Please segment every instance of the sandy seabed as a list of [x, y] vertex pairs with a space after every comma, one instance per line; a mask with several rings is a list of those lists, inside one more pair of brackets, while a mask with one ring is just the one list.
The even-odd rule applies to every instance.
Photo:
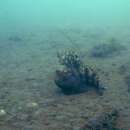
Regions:
[[[0, 130], [77, 130], [86, 123], [89, 118], [102, 111], [107, 107], [113, 107], [117, 108], [120, 112], [120, 117], [118, 122], [118, 126], [127, 130], [130, 130], [130, 94], [128, 91], [128, 87], [125, 82], [125, 78], [130, 72], [130, 36], [130, 27], [120, 27], [112, 28], [108, 27], [100, 28], [75, 28], [65, 27], [67, 28], [62, 28], [44, 29], [39, 31], [21, 32], [9, 32], [0, 36], [1, 41], [0, 42]], [[58, 62], [56, 55], [58, 51], [62, 51], [72, 49], [77, 51], [81, 53], [84, 63], [89, 65], [98, 70], [98, 74], [106, 89], [102, 97], [93, 92], [88, 92], [80, 94], [68, 96], [62, 94], [58, 88], [54, 83], [54, 78], [55, 70], [61, 67]], [[115, 38], [123, 45], [127, 47], [127, 50], [118, 55], [105, 58], [93, 58], [89, 56], [89, 52], [93, 46], [97, 45], [106, 41], [113, 36]], [[124, 70], [121, 70], [122, 66], [124, 66]]]

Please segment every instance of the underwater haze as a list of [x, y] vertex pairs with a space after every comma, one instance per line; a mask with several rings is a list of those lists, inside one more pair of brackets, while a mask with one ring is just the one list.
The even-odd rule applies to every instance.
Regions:
[[88, 25], [95, 26], [110, 26], [108, 25], [117, 26], [124, 26], [129, 25], [130, 21], [130, 1], [128, 0], [74, 0], [36, 0], [38, 1], [30, 0], [20, 0], [22, 1], [14, 0], [2, 0], [0, 3], [0, 27], [4, 30], [11, 29], [11, 30], [15, 29], [24, 28], [26, 29], [31, 28], [38, 28], [48, 26], [64, 26], [68, 25], [77, 26], [84, 26]]
[[130, 130], [130, 0], [0, 0], [0, 130], [105, 130]]

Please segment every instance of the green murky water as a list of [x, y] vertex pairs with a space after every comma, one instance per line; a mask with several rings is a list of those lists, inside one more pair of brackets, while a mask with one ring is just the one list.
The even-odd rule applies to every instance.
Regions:
[[[126, 130], [130, 130], [130, 69], [130, 52], [130, 0], [1, 0], [0, 3], [0, 130], [77, 130], [86, 124], [86, 122], [94, 116], [103, 113], [105, 107], [113, 107], [118, 109], [120, 117], [117, 121], [117, 126]], [[71, 50], [71, 49], [80, 53], [84, 64], [93, 68], [98, 74], [100, 80], [105, 88], [105, 91], [101, 97], [92, 91], [80, 94], [68, 96], [64, 95], [58, 88], [54, 81], [55, 77], [55, 71], [62, 68], [57, 58], [57, 52], [62, 52], [65, 50]]]

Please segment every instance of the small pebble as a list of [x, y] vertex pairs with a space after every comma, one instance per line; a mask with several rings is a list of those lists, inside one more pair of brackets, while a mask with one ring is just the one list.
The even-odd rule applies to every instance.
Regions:
[[30, 108], [34, 108], [38, 107], [38, 103], [34, 102], [31, 102], [27, 104], [27, 107]]
[[0, 109], [0, 117], [1, 117], [6, 115], [6, 111], [4, 109]]

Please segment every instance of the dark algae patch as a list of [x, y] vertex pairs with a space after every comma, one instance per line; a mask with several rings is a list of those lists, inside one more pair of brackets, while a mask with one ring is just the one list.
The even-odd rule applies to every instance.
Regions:
[[124, 80], [125, 84], [126, 82], [128, 92], [130, 92], [130, 62], [125, 62], [127, 63], [124, 63], [120, 66], [119, 66], [118, 70], [119, 68], [119, 74], [123, 76]]
[[88, 122], [81, 128], [79, 129], [82, 130], [124, 130], [122, 129], [117, 127], [116, 124], [117, 126], [117, 121], [119, 116], [119, 112], [115, 109], [110, 109], [112, 110], [102, 112], [102, 113], [96, 115], [88, 120]]
[[127, 89], [129, 93], [130, 91], [130, 74], [126, 76], [125, 77], [125, 81], [128, 87], [128, 89]]
[[11, 36], [7, 39], [10, 41], [17, 42], [19, 42], [23, 41], [22, 37], [20, 36]]
[[99, 94], [103, 94], [102, 93], [103, 88], [101, 87], [99, 77], [98, 77], [96, 72], [91, 68], [87, 66], [84, 65], [81, 60], [79, 56], [76, 52], [72, 51], [68, 51], [62, 54], [58, 54], [59, 61], [62, 66], [63, 64], [64, 68], [61, 70], [56, 70], [55, 83], [62, 91], [65, 94], [73, 94], [85, 92], [89, 90], [90, 89], [95, 89]]
[[121, 45], [123, 44], [118, 43], [118, 41], [114, 38], [110, 38], [112, 39], [109, 39], [107, 43], [102, 43], [93, 47], [91, 50], [90, 55], [92, 57], [101, 58], [110, 57], [114, 55], [120, 54], [123, 50], [126, 50], [125, 46]]

